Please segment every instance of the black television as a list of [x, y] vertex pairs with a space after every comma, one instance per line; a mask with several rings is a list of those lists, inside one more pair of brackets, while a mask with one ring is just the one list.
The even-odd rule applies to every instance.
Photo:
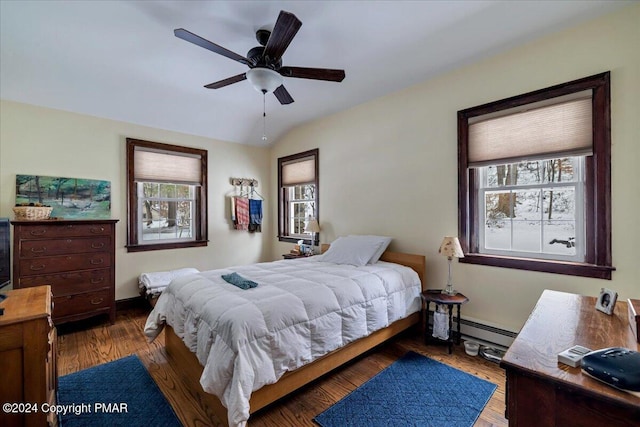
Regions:
[[0, 289], [10, 284], [11, 283], [10, 252], [10, 223], [8, 218], [0, 218]]

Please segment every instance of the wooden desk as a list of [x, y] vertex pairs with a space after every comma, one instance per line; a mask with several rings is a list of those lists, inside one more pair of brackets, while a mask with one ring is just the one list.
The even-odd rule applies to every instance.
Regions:
[[14, 406], [8, 412], [4, 409], [0, 411], [0, 425], [8, 427], [30, 427], [57, 426], [57, 415], [53, 412], [45, 412], [46, 408], [56, 404], [57, 371], [56, 366], [56, 330], [51, 323], [52, 297], [50, 285], [5, 291], [7, 298], [0, 305], [6, 310], [0, 318], [0, 366], [2, 370], [0, 377], [0, 404], [12, 403], [29, 405], [23, 408]]
[[533, 426], [537, 427], [552, 426], [640, 426], [640, 398], [618, 390], [582, 374], [579, 367], [573, 368], [557, 362], [557, 354], [574, 345], [581, 345], [594, 350], [618, 346], [640, 351], [640, 347], [634, 338], [627, 319], [627, 306], [625, 301], [618, 301], [611, 316], [595, 310], [595, 298], [560, 292], [545, 290], [522, 329], [502, 360], [501, 366], [506, 369], [507, 386], [506, 413], [510, 426]]

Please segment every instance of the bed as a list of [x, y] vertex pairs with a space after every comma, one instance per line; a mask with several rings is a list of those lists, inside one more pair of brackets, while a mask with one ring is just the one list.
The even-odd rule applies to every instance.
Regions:
[[[421, 256], [385, 251], [376, 263], [355, 267], [325, 262], [320, 257], [277, 261], [210, 271], [176, 279], [161, 296], [147, 321], [144, 333], [154, 339], [164, 327], [166, 349], [170, 363], [208, 412], [213, 412], [225, 425], [246, 426], [249, 415], [341, 365], [419, 322], [421, 305], [419, 294], [424, 288], [425, 257]], [[222, 281], [221, 275], [235, 272], [260, 284], [256, 289], [241, 290]]]

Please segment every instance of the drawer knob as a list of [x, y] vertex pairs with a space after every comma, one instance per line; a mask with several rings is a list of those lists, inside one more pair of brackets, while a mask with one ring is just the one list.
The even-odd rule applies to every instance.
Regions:
[[95, 242], [91, 244], [91, 248], [96, 249], [100, 249], [104, 247], [105, 246], [103, 242], [99, 242], [97, 243]]
[[92, 278], [90, 282], [90, 283], [95, 284], [102, 283], [104, 281], [104, 277], [99, 277], [101, 278]]
[[100, 233], [104, 232], [104, 227], [93, 227], [89, 230], [93, 233]]
[[42, 247], [40, 248], [31, 248], [31, 252], [34, 253], [43, 253], [47, 250], [46, 247]]
[[40, 236], [45, 234], [47, 230], [45, 229], [35, 229], [37, 230], [32, 230], [31, 229], [30, 234], [36, 236]]
[[104, 300], [104, 298], [94, 298], [89, 302], [93, 305], [96, 305], [101, 304]]
[[30, 265], [30, 270], [34, 271], [38, 271], [43, 269], [46, 268], [46, 265], [42, 264], [37, 266], [33, 265]]
[[99, 265], [104, 263], [104, 261], [101, 257], [100, 259], [91, 259], [90, 262], [93, 265]]

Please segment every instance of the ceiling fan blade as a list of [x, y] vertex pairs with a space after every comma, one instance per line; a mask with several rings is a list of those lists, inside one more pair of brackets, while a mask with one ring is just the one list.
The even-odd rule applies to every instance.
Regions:
[[285, 66], [280, 68], [279, 73], [285, 77], [289, 77], [320, 80], [340, 82], [345, 78], [345, 74], [344, 70], [336, 69], [309, 68], [303, 67], [289, 67]]
[[212, 83], [206, 85], [203, 87], [210, 89], [219, 89], [226, 86], [242, 81], [246, 79], [246, 73], [243, 73], [238, 75]]
[[279, 15], [273, 30], [268, 40], [263, 53], [263, 57], [268, 58], [272, 62], [277, 62], [282, 56], [300, 28], [302, 23], [295, 15], [289, 12], [281, 11]]
[[273, 92], [276, 97], [282, 105], [293, 103], [294, 101], [290, 94], [289, 93], [283, 85], [282, 85], [277, 88]]
[[174, 35], [179, 38], [226, 57], [249, 66], [249, 60], [245, 57], [220, 46], [182, 28], [174, 29]]

